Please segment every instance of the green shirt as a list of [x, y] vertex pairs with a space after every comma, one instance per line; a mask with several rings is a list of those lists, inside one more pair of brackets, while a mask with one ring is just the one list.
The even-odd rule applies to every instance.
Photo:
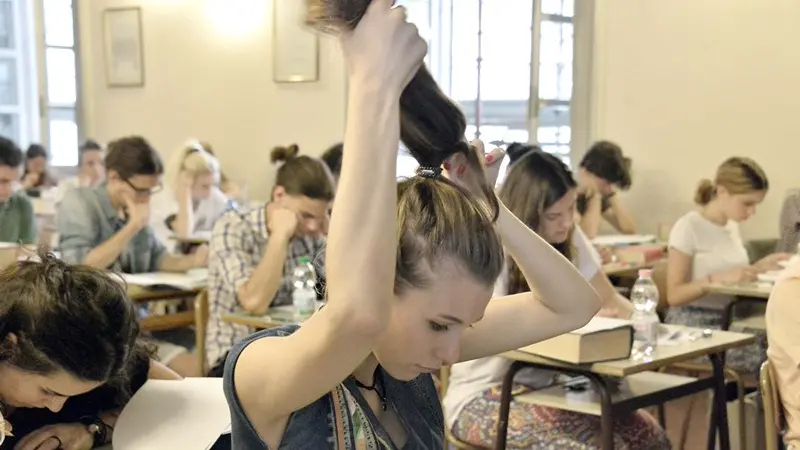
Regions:
[[35, 217], [33, 207], [31, 202], [26, 196], [19, 194], [14, 194], [6, 203], [0, 203], [0, 242], [10, 242], [26, 244], [37, 244], [37, 230]]

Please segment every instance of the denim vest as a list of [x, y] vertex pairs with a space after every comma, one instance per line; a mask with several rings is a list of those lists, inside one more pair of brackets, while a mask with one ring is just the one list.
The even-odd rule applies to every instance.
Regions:
[[[330, 393], [291, 415], [279, 448], [270, 450], [300, 450], [307, 449], [356, 450], [354, 436], [361, 435], [354, 429], [351, 414], [359, 415], [367, 421], [375, 433], [368, 433], [364, 445], [365, 450], [397, 450], [380, 424], [352, 379], [348, 379], [335, 389], [345, 393], [349, 401], [342, 401], [343, 396], [337, 396]], [[444, 449], [444, 422], [438, 395], [431, 375], [422, 375], [409, 382], [398, 381], [383, 371], [388, 404], [394, 408], [406, 431], [407, 441], [402, 450]], [[268, 450], [244, 412], [235, 391], [234, 374], [236, 363], [243, 350], [251, 343], [264, 337], [288, 336], [299, 328], [297, 324], [255, 333], [234, 346], [227, 358], [224, 373], [224, 391], [231, 411], [232, 429], [232, 450]], [[334, 422], [334, 405], [343, 409], [344, 421], [341, 434]], [[343, 449], [337, 442], [344, 442]], [[354, 408], [356, 403], [361, 408]]]

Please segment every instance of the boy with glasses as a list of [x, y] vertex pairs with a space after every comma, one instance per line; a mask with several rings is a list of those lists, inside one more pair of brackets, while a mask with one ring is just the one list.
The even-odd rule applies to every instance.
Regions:
[[[143, 137], [134, 136], [119, 139], [110, 143], [105, 157], [106, 181], [94, 187], [80, 187], [67, 192], [58, 208], [57, 227], [60, 234], [60, 249], [63, 259], [70, 263], [81, 263], [98, 268], [133, 274], [151, 272], [181, 272], [207, 266], [208, 247], [203, 246], [191, 255], [177, 255], [168, 253], [164, 245], [158, 240], [149, 224], [151, 196], [162, 189], [163, 164], [158, 154]], [[197, 364], [194, 358], [184, 352], [184, 348], [158, 343], [162, 362], [185, 377], [195, 375]], [[163, 338], [191, 345], [192, 340], [170, 335]]]

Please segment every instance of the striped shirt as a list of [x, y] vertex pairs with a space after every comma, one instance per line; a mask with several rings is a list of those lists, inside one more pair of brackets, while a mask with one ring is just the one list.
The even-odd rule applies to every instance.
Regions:
[[[207, 360], [212, 366], [236, 343], [256, 331], [250, 327], [223, 322], [223, 316], [241, 309], [236, 294], [237, 290], [248, 281], [263, 257], [268, 239], [267, 225], [265, 219], [265, 206], [246, 211], [229, 211], [219, 219], [215, 225], [210, 243], [209, 270], [209, 320], [206, 336]], [[318, 277], [324, 277], [324, 238], [294, 237], [289, 243], [283, 269], [283, 279], [271, 306], [291, 305], [293, 289], [291, 278], [292, 273], [301, 258], [308, 257], [314, 264]]]

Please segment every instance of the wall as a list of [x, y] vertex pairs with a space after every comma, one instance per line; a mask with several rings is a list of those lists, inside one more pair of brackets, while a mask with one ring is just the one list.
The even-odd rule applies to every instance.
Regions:
[[[232, 8], [239, 4], [263, 5], [248, 14], [251, 20], [256, 13], [255, 30], [237, 35], [219, 28], [209, 15], [208, 0], [80, 0], [80, 34], [82, 46], [83, 92], [86, 135], [104, 141], [134, 133], [147, 137], [163, 154], [169, 154], [189, 138], [196, 137], [212, 142], [229, 177], [249, 183], [251, 197], [266, 198], [274, 178], [274, 169], [268, 161], [269, 150], [276, 145], [298, 143], [305, 153], [320, 154], [332, 143], [342, 139], [345, 108], [345, 79], [337, 45], [332, 39], [322, 38], [319, 82], [304, 84], [276, 84], [272, 82], [271, 59], [271, 3], [264, 0], [225, 0], [226, 5]], [[110, 88], [106, 86], [103, 62], [103, 9], [121, 6], [142, 6], [146, 83], [143, 88]]]
[[783, 195], [788, 188], [800, 186], [800, 154], [797, 147], [797, 112], [800, 105], [800, 46], [793, 44], [800, 41], [800, 4], [795, 0], [732, 1], [728, 0], [612, 0], [596, 2], [593, 95], [593, 136], [618, 140], [634, 160], [635, 173], [634, 188], [627, 198], [645, 231], [655, 232], [658, 222], [673, 221], [692, 206], [694, 188], [701, 177], [712, 177], [717, 165], [727, 157], [737, 155], [754, 157], [770, 176], [771, 190], [755, 217], [742, 227], [747, 238], [776, 236], [779, 210]]

